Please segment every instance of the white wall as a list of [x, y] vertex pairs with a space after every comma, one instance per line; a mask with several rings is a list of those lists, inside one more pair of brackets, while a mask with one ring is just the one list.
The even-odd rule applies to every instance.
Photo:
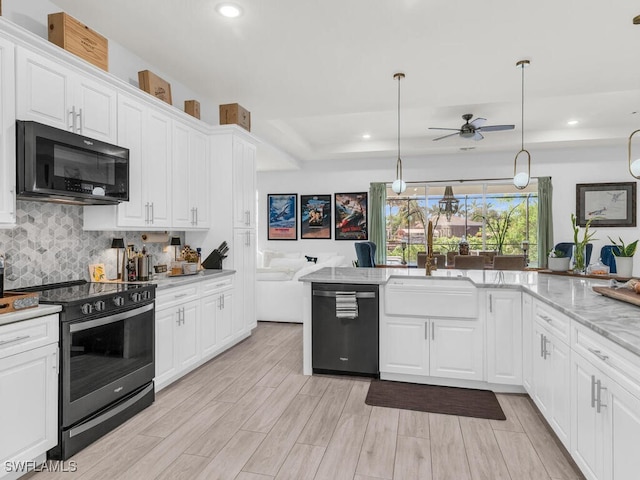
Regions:
[[[207, 123], [214, 125], [219, 124], [218, 111], [218, 105], [184, 85], [177, 80], [142, 59], [109, 38], [109, 72], [115, 76], [138, 88], [138, 71], [150, 70], [157, 74], [171, 84], [172, 101], [174, 106], [180, 110], [184, 110], [184, 100], [197, 99], [201, 105], [201, 119]], [[61, 8], [48, 0], [2, 0], [2, 13], [3, 17], [45, 39], [48, 38], [47, 18], [48, 14], [62, 11]]]
[[[258, 246], [260, 250], [271, 249], [302, 252], [308, 254], [319, 251], [336, 251], [350, 259], [355, 259], [354, 241], [319, 240], [267, 241], [267, 213], [266, 198], [269, 193], [330, 194], [338, 192], [368, 191], [370, 182], [392, 181], [395, 174], [395, 158], [383, 159], [360, 160], [353, 162], [333, 162], [309, 165], [297, 171], [258, 173]], [[553, 185], [554, 242], [573, 241], [570, 214], [575, 211], [576, 183], [629, 182], [636, 180], [628, 173], [626, 144], [613, 147], [574, 148], [547, 150], [532, 150], [532, 176], [551, 176]], [[458, 179], [470, 180], [480, 178], [504, 178], [512, 176], [515, 152], [502, 152], [494, 154], [483, 154], [471, 152], [448, 156], [421, 158], [411, 158], [404, 160], [404, 177], [406, 181], [428, 181]], [[627, 243], [640, 237], [640, 228], [606, 228], [600, 227], [595, 229], [594, 251], [591, 262], [597, 260], [601, 245], [609, 244], [608, 235], [617, 240], [619, 235]], [[640, 253], [634, 258], [634, 273], [640, 275]]]

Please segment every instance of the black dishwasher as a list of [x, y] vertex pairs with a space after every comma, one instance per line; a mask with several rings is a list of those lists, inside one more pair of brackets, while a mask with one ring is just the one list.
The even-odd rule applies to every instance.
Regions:
[[379, 377], [379, 316], [378, 285], [312, 283], [312, 368], [314, 373], [341, 373]]

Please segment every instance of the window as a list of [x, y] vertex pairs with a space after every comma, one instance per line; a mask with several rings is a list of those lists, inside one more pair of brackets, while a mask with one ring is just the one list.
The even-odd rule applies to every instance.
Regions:
[[[460, 241], [464, 238], [469, 243], [471, 252], [492, 251], [507, 255], [523, 254], [526, 248], [529, 265], [537, 265], [537, 230], [538, 210], [537, 183], [532, 182], [525, 190], [518, 190], [507, 182], [459, 183], [450, 182], [415, 185], [409, 185], [404, 195], [397, 195], [389, 189], [387, 193], [386, 218], [387, 242], [387, 263], [417, 264], [417, 252], [426, 251], [426, 233], [428, 221], [432, 221], [434, 228], [434, 250], [442, 253], [457, 252]], [[443, 199], [446, 185], [452, 186], [454, 196], [458, 201], [458, 210], [451, 213], [450, 218], [440, 209], [439, 202]]]

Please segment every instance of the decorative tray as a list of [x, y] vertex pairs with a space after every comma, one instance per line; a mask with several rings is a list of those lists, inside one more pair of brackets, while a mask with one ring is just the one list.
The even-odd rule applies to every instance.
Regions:
[[171, 277], [171, 278], [175, 277], [190, 276], [196, 275], [201, 272], [197, 271], [196, 272], [190, 273], [174, 274], [170, 274], [172, 273], [167, 274], [167, 277]]
[[604, 296], [618, 300], [638, 306], [640, 306], [640, 294], [626, 288], [617, 288], [594, 286], [592, 290]]
[[543, 269], [538, 271], [538, 273], [554, 275], [575, 277], [590, 278], [603, 279], [605, 280], [610, 279], [614, 279], [620, 281], [625, 281], [629, 280], [629, 277], [621, 277], [614, 274], [612, 275], [605, 275], [583, 274], [574, 273], [571, 271], [555, 271]]
[[13, 312], [28, 308], [38, 307], [39, 303], [39, 296], [37, 292], [21, 293], [14, 293], [4, 292], [5, 296], [0, 298], [0, 314]]

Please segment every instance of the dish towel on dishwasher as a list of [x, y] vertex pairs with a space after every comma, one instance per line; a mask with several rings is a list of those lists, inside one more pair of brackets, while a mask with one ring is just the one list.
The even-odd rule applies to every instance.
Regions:
[[358, 307], [356, 293], [355, 291], [341, 291], [336, 293], [336, 318], [354, 319], [358, 317]]

